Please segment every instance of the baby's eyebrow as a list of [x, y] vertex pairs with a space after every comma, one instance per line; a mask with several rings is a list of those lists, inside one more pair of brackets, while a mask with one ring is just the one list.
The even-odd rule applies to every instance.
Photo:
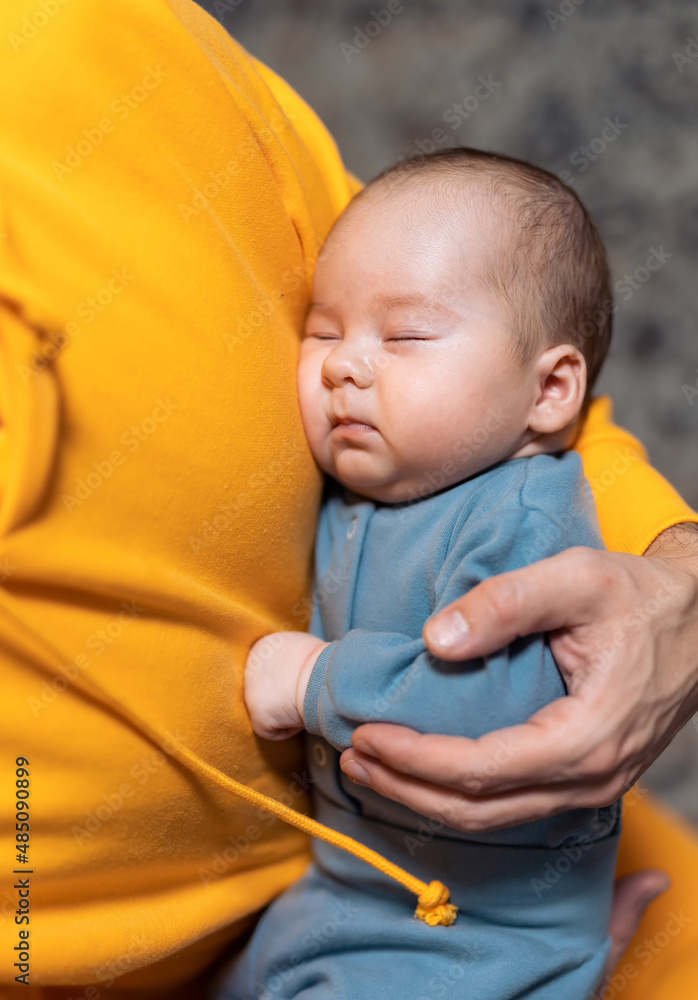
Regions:
[[[371, 308], [379, 307], [385, 310], [404, 308], [424, 308], [434, 312], [438, 312], [461, 319], [459, 312], [450, 308], [436, 297], [419, 292], [415, 292], [407, 294], [389, 294], [373, 296], [369, 302]], [[310, 302], [306, 316], [313, 312], [319, 312], [334, 316], [336, 310], [332, 305], [319, 302]]]
[[319, 302], [310, 302], [306, 312], [306, 319], [310, 314], [312, 312], [319, 312], [331, 315], [335, 315], [336, 311], [333, 306]]
[[431, 311], [436, 311], [453, 316], [458, 314], [437, 298], [419, 292], [416, 292], [405, 295], [386, 295], [378, 296], [374, 301], [387, 309], [410, 307], [422, 307], [427, 308]]

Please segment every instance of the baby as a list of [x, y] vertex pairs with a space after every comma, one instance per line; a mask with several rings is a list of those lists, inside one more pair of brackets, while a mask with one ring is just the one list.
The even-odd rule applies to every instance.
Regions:
[[468, 149], [456, 149], [403, 162], [380, 175], [357, 196], [336, 224], [318, 260], [298, 371], [300, 409], [310, 449], [328, 477], [316, 544], [315, 604], [309, 633], [285, 632], [261, 638], [249, 652], [244, 693], [254, 729], [265, 739], [282, 739], [306, 729], [316, 818], [396, 862], [423, 880], [445, 882], [459, 911], [453, 926], [429, 926], [413, 917], [414, 901], [405, 889], [338, 847], [314, 840], [314, 861], [305, 876], [268, 908], [226, 986], [226, 997], [417, 1000], [448, 995], [479, 1000], [584, 1000], [596, 987], [609, 951], [607, 928], [620, 822], [620, 805], [574, 811], [494, 832], [462, 833], [435, 817], [431, 821], [345, 777], [338, 763], [358, 724], [379, 720], [469, 739], [523, 722], [567, 691], [544, 634], [525, 637], [489, 657], [452, 664], [430, 655], [421, 635], [426, 620], [484, 579], [577, 546], [603, 547], [591, 493], [577, 453], [565, 450], [573, 440], [610, 341], [609, 273], [599, 235], [575, 194], [551, 174], [520, 161]]

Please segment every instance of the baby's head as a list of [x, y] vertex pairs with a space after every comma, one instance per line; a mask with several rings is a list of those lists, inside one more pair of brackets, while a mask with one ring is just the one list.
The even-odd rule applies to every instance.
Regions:
[[610, 342], [612, 312], [608, 268], [599, 235], [577, 196], [552, 174], [517, 160], [468, 149], [457, 149], [405, 161], [381, 174], [358, 195], [336, 223], [318, 259], [313, 294], [300, 354], [298, 381], [301, 412], [310, 447], [321, 468], [358, 494], [390, 504], [416, 499], [463, 480], [502, 460], [561, 450], [571, 441]]

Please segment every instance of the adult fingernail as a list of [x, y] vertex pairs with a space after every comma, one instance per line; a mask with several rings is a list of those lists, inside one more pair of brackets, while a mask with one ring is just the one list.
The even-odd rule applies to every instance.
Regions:
[[352, 746], [360, 752], [368, 756], [376, 757], [377, 755], [374, 749], [363, 736], [352, 737]]
[[370, 778], [368, 772], [359, 764], [354, 760], [350, 760], [340, 766], [342, 770], [353, 782], [362, 785], [370, 785]]
[[469, 634], [469, 626], [459, 611], [454, 611], [446, 615], [440, 616], [428, 624], [427, 629], [429, 637], [435, 644], [445, 649], [460, 646], [467, 638]]

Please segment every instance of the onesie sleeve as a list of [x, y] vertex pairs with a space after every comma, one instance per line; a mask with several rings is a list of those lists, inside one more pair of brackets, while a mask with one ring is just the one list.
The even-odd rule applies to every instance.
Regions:
[[[477, 738], [484, 733], [524, 722], [547, 703], [567, 694], [544, 633], [523, 637], [489, 657], [447, 663], [431, 654], [420, 636], [354, 628], [322, 650], [310, 679], [304, 703], [305, 730], [320, 735], [340, 751], [350, 745], [353, 729], [368, 721], [382, 721], [409, 726], [420, 731]], [[588, 482], [583, 478], [579, 456], [569, 452], [563, 459], [540, 455], [520, 467], [520, 484], [513, 497], [510, 489], [503, 504], [470, 511], [454, 529], [449, 549], [435, 583], [436, 603], [432, 613], [439, 611], [487, 577], [519, 568], [575, 545], [604, 548]]]

